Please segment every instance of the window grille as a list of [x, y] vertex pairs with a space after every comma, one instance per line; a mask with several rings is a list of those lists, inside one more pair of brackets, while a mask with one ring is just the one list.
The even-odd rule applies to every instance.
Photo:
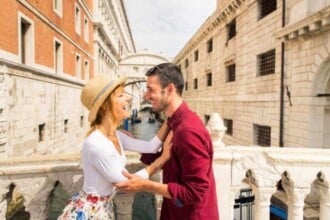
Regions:
[[224, 124], [227, 129], [226, 132], [227, 135], [233, 135], [233, 120], [231, 119], [224, 119]]
[[194, 61], [198, 61], [199, 57], [199, 53], [197, 49], [194, 53]]
[[207, 86], [212, 86], [212, 73], [208, 73], [207, 76]]
[[198, 89], [198, 79], [196, 77], [194, 80], [194, 89]]
[[275, 72], [275, 49], [273, 49], [265, 53], [258, 55], [258, 75], [261, 76], [265, 75], [274, 74]]
[[236, 75], [236, 65], [234, 64], [232, 64], [228, 66], [227, 66], [226, 70], [227, 68], [226, 82], [231, 82], [235, 81]]
[[227, 40], [228, 41], [234, 37], [236, 36], [236, 19], [232, 20], [227, 26], [227, 31], [228, 35]]
[[260, 14], [259, 19], [261, 19], [268, 15], [269, 14], [276, 10], [277, 6], [277, 0], [259, 0], [258, 2], [259, 6], [259, 10]]
[[270, 146], [271, 144], [271, 127], [268, 126], [254, 125], [255, 143], [256, 144], [262, 146]]
[[213, 51], [213, 40], [211, 37], [211, 39], [207, 41], [207, 52], [209, 53]]

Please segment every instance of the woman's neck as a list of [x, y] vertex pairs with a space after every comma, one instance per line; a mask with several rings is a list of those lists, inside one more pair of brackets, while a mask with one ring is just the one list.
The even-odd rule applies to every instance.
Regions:
[[115, 135], [116, 130], [119, 124], [116, 121], [109, 117], [104, 117], [100, 125], [104, 131], [107, 135], [107, 136], [111, 136]]

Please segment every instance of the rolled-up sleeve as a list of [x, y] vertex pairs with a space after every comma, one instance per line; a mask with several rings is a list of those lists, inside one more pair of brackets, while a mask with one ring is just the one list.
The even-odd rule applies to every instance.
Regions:
[[195, 128], [190, 128], [183, 131], [176, 135], [175, 139], [176, 146], [173, 146], [173, 150], [176, 158], [179, 158], [178, 161], [181, 171], [181, 176], [179, 182], [168, 182], [168, 188], [170, 195], [171, 193], [173, 203], [179, 207], [185, 205], [201, 202], [204, 198], [209, 188], [209, 180], [208, 175], [210, 171], [210, 167], [212, 160], [208, 152], [208, 146], [203, 139], [204, 139], [201, 135]]

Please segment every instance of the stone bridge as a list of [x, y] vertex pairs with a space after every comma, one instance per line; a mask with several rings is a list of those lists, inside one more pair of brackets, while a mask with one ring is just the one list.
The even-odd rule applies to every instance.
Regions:
[[[214, 162], [214, 169], [217, 186], [218, 202], [221, 219], [226, 220], [234, 219], [234, 208], [235, 202], [242, 189], [250, 188], [254, 196], [254, 201], [252, 219], [259, 220], [265, 220], [270, 219], [270, 209], [275, 200], [281, 201], [286, 207], [288, 220], [295, 220], [311, 219], [315, 216], [321, 220], [330, 220], [330, 192], [329, 188], [330, 170], [330, 150], [322, 149], [282, 148], [275, 147], [267, 148], [252, 146], [224, 146], [221, 140], [225, 129], [219, 116], [215, 114], [211, 118], [208, 127], [213, 139], [215, 149]], [[54, 189], [60, 183], [69, 195], [81, 189], [82, 179], [82, 173], [79, 155], [65, 155], [63, 156], [33, 156], [24, 158], [4, 160], [0, 162], [0, 219], [5, 219], [6, 212], [10, 206], [10, 199], [24, 197], [24, 203], [25, 211], [30, 214], [30, 219], [47, 219], [51, 195]], [[118, 195], [118, 219], [131, 219], [132, 207], [131, 209], [133, 195]], [[138, 169], [141, 165], [136, 154], [128, 153], [128, 158], [130, 170]], [[159, 205], [157, 201], [157, 209], [159, 214]]]

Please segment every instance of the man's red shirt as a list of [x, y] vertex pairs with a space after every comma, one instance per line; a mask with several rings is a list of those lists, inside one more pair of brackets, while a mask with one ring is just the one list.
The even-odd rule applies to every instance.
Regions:
[[[197, 115], [190, 110], [187, 104], [184, 101], [175, 112], [168, 120], [168, 125], [173, 132], [171, 155], [171, 159], [163, 166], [163, 183], [168, 184], [168, 190], [172, 197], [172, 200], [165, 198], [163, 200], [160, 220], [219, 220], [219, 216], [217, 203], [216, 188], [215, 180], [212, 167], [213, 153], [213, 148], [210, 136], [203, 123]], [[149, 164], [155, 159], [155, 155], [145, 154], [141, 157], [141, 161]]]

